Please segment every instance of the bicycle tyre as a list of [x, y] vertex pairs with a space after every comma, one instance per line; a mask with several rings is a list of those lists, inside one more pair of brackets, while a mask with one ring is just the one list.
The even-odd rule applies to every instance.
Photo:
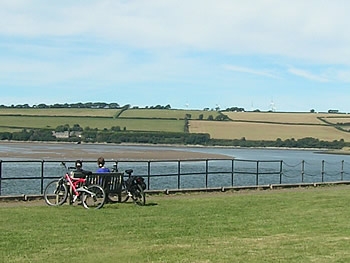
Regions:
[[119, 191], [116, 193], [108, 193], [107, 196], [107, 202], [114, 203], [122, 203], [126, 202], [129, 198], [128, 192], [127, 190], [126, 183], [123, 179], [120, 187], [120, 191]]
[[137, 184], [132, 194], [132, 198], [135, 204], [140, 206], [144, 206], [146, 204], [146, 200], [145, 193], [141, 185]]
[[122, 186], [119, 198], [121, 203], [127, 202], [129, 198], [127, 187], [126, 183], [124, 180], [122, 183]]
[[117, 203], [121, 201], [119, 201], [119, 197], [118, 193], [108, 193], [107, 196], [107, 202], [112, 203]]
[[44, 199], [46, 203], [50, 206], [59, 206], [66, 202], [68, 195], [68, 189], [66, 184], [60, 179], [61, 180], [55, 180], [50, 182], [46, 187], [44, 191]]
[[92, 184], [94, 185], [89, 185], [87, 188], [88, 191], [94, 193], [94, 195], [88, 194], [90, 193], [83, 192], [83, 196], [82, 201], [83, 205], [86, 209], [90, 209], [90, 208], [94, 209], [98, 209], [102, 208], [106, 200], [106, 195], [104, 190], [100, 185]]

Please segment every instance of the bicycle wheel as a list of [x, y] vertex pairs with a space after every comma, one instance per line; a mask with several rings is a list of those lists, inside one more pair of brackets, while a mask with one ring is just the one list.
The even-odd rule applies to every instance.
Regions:
[[121, 201], [119, 201], [119, 197], [118, 193], [108, 193], [107, 197], [107, 201], [110, 203], [116, 203]]
[[141, 185], [137, 184], [133, 189], [132, 198], [135, 204], [142, 206], [145, 205], [146, 201], [146, 199], [144, 191]]
[[128, 201], [129, 197], [129, 196], [126, 183], [124, 180], [122, 183], [121, 191], [119, 197], [120, 202], [123, 202], [121, 203]]
[[46, 187], [44, 191], [44, 199], [47, 204], [51, 206], [57, 206], [61, 205], [67, 200], [68, 194], [68, 189], [66, 184], [61, 179], [59, 180], [55, 180], [50, 182]]
[[122, 180], [122, 182], [119, 191], [107, 194], [107, 201], [111, 203], [124, 202], [126, 202], [129, 198], [129, 196], [126, 187], [126, 182]]
[[83, 196], [82, 201], [84, 207], [88, 209], [91, 208], [98, 209], [102, 208], [104, 204], [106, 199], [106, 195], [104, 190], [101, 186], [93, 184], [88, 186], [87, 189], [88, 192], [83, 192]]

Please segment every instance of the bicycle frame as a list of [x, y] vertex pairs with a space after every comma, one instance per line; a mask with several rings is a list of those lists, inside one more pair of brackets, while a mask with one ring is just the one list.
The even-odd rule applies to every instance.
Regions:
[[80, 196], [80, 192], [84, 192], [89, 194], [93, 196], [96, 194], [88, 190], [84, 187], [82, 186], [78, 188], [79, 184], [83, 183], [83, 185], [86, 181], [86, 179], [84, 178], [75, 178], [66, 173], [65, 176], [65, 180], [69, 183], [67, 184], [71, 187], [73, 194], [74, 192], [73, 202]]
[[65, 163], [61, 163], [66, 167], [67, 172], [58, 180], [54, 180], [48, 183], [44, 191], [44, 197], [45, 201], [48, 205], [53, 206], [61, 205], [66, 202], [68, 198], [70, 204], [74, 203], [79, 197], [80, 201], [79, 204], [81, 204], [88, 209], [93, 207], [97, 209], [101, 208], [105, 204], [106, 194], [104, 190], [100, 185], [94, 184], [86, 184], [88, 180], [84, 177], [80, 177], [74, 178], [73, 173], [68, 171], [75, 168], [65, 166]]
[[[79, 196], [80, 194], [78, 190], [82, 190], [85, 189], [81, 187], [77, 188], [80, 183], [85, 183], [86, 181], [86, 179], [84, 178], [75, 178], [71, 177], [67, 172], [65, 175], [65, 179], [68, 183], [68, 184], [71, 188], [74, 194], [74, 195]], [[82, 188], [83, 189], [79, 189], [81, 188]]]

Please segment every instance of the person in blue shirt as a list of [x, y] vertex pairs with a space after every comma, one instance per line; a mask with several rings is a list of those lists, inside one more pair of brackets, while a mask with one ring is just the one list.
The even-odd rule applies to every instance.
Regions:
[[[103, 157], [102, 156], [97, 159], [98, 169], [97, 168], [96, 173], [108, 173], [110, 172], [109, 168], [104, 167], [105, 163], [105, 161]], [[106, 180], [106, 177], [101, 175], [98, 179], [99, 184], [105, 189], [108, 183]]]
[[96, 172], [99, 173], [109, 173], [110, 171], [110, 169], [105, 167], [104, 164], [105, 166], [105, 161], [103, 157], [99, 157], [97, 161], [98, 167], [99, 167]]

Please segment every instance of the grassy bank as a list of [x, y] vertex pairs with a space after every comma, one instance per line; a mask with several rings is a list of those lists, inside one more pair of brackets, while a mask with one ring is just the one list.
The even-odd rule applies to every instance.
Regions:
[[322, 187], [315, 189], [305, 189], [217, 193], [165, 196], [148, 196], [148, 206], [140, 207], [129, 204], [110, 204], [99, 210], [86, 210], [81, 207], [71, 207], [66, 205], [61, 207], [8, 205], [0, 204], [0, 230], [1, 262], [61, 262], [66, 260], [84, 262], [262, 262], [348, 262], [350, 258], [349, 246], [350, 222], [350, 209], [348, 205], [349, 186], [336, 187]]

